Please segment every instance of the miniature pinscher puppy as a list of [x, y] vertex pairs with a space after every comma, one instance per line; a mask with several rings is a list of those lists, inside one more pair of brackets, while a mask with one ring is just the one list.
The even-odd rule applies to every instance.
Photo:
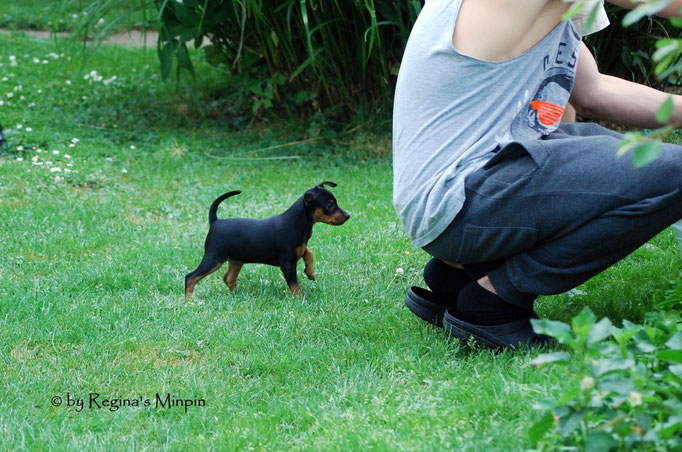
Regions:
[[227, 261], [228, 269], [223, 279], [230, 290], [236, 289], [239, 272], [245, 263], [261, 263], [280, 267], [292, 295], [301, 292], [297, 277], [296, 266], [298, 260], [303, 258], [305, 265], [304, 273], [310, 280], [314, 280], [313, 263], [313, 253], [307, 245], [312, 233], [313, 225], [318, 222], [334, 225], [341, 225], [351, 216], [338, 206], [337, 200], [331, 192], [323, 187], [327, 185], [336, 187], [334, 182], [325, 181], [310, 189], [282, 214], [266, 219], [234, 218], [218, 220], [216, 212], [221, 201], [242, 192], [232, 191], [224, 194], [217, 198], [210, 207], [208, 216], [210, 228], [205, 241], [205, 250], [203, 258], [199, 266], [185, 277], [185, 297], [189, 300], [195, 286], [201, 279], [217, 270]]

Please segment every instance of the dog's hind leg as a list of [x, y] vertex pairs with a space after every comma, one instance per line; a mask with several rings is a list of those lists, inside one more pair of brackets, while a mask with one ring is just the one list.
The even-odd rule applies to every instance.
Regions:
[[242, 268], [244, 264], [242, 263], [228, 260], [228, 269], [223, 278], [224, 281], [230, 290], [234, 290], [237, 286], [237, 279]]
[[223, 265], [225, 261], [219, 260], [212, 256], [205, 255], [197, 268], [193, 271], [187, 274], [185, 278], [185, 296], [187, 300], [189, 300], [193, 291], [194, 287], [201, 279], [214, 272]]

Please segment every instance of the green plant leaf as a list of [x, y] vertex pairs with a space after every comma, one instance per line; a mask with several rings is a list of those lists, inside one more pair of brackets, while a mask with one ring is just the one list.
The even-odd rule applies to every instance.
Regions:
[[561, 19], [563, 20], [567, 20], [573, 17], [581, 11], [586, 5], [586, 1], [584, 0], [579, 0], [574, 2], [567, 12], [562, 15]]
[[679, 40], [675, 39], [661, 39], [655, 43], [657, 49], [652, 56], [653, 61], [658, 62], [662, 60], [672, 54], [679, 48], [680, 44]]
[[619, 395], [628, 395], [637, 389], [632, 380], [628, 378], [611, 378], [600, 382], [598, 385], [598, 388], [603, 391], [607, 391], [612, 392]]
[[645, 166], [654, 161], [662, 154], [662, 146], [660, 142], [651, 140], [641, 144], [635, 147], [632, 158], [633, 165], [636, 169]]
[[528, 363], [529, 366], [541, 366], [552, 363], [569, 363], [571, 358], [569, 354], [565, 352], [553, 352], [551, 353], [541, 354]]
[[660, 433], [664, 437], [670, 438], [674, 434], [679, 434], [682, 429], [682, 416], [678, 415], [674, 415], [669, 418], [667, 422], [664, 423]]
[[656, 116], [656, 120], [661, 123], [667, 123], [670, 119], [673, 112], [673, 105], [672, 96], [668, 96], [657, 112]]
[[548, 410], [543, 417], [538, 421], [533, 424], [530, 428], [528, 432], [528, 436], [532, 446], [535, 446], [546, 434], [554, 425], [554, 418], [553, 414]]
[[161, 75], [163, 80], [167, 80], [169, 76], [179, 43], [177, 40], [173, 40], [169, 42], [163, 42], [159, 41], [158, 53], [161, 67]]
[[585, 441], [585, 452], [607, 452], [617, 447], [618, 443], [611, 435], [606, 432], [602, 431], [592, 431], [587, 437]]
[[635, 361], [630, 358], [625, 359], [609, 358], [603, 358], [605, 359], [596, 360], [591, 363], [592, 372], [595, 377], [601, 377], [609, 373], [628, 370], [634, 367]]
[[611, 332], [612, 322], [608, 318], [604, 318], [593, 325], [588, 334], [586, 342], [587, 346], [592, 345], [610, 336]]
[[653, 15], [661, 11], [669, 4], [671, 0], [650, 0], [645, 3], [640, 3], [638, 7], [629, 12], [623, 19], [623, 26], [627, 27], [637, 22], [644, 17]]
[[655, 354], [655, 357], [660, 360], [673, 363], [682, 364], [682, 350], [662, 350]]
[[674, 350], [681, 350], [682, 348], [682, 333], [678, 332], [677, 331], [665, 344], [667, 348]]
[[571, 409], [567, 415], [561, 417], [557, 426], [557, 430], [560, 435], [565, 436], [578, 429], [580, 426], [583, 416], [583, 411], [575, 411]]
[[554, 321], [546, 319], [531, 319], [531, 323], [535, 332], [539, 334], [547, 335], [556, 338], [560, 343], [564, 343], [565, 340], [572, 338], [571, 329], [568, 324], [558, 321]]
[[572, 320], [572, 325], [574, 334], [584, 342], [587, 338], [589, 333], [592, 327], [595, 323], [596, 317], [589, 308], [586, 307], [576, 316]]
[[630, 132], [625, 134], [624, 138], [619, 144], [619, 148], [616, 154], [617, 158], [622, 156], [639, 144], [645, 141], [647, 139], [639, 132]]
[[638, 412], [636, 412], [635, 415], [636, 422], [643, 431], [648, 431], [651, 425], [652, 420], [652, 416], [646, 413]]

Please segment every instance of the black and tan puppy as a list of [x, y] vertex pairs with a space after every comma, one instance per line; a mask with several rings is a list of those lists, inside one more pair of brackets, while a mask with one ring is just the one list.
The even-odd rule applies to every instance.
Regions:
[[219, 268], [227, 261], [228, 269], [223, 278], [230, 290], [236, 289], [238, 274], [245, 263], [261, 263], [280, 267], [291, 293], [299, 293], [301, 289], [298, 283], [296, 268], [297, 261], [302, 257], [305, 264], [305, 274], [310, 280], [314, 279], [313, 266], [313, 253], [307, 245], [312, 233], [313, 225], [318, 222], [334, 225], [341, 225], [351, 216], [339, 207], [334, 196], [324, 185], [337, 186], [334, 182], [325, 181], [310, 189], [288, 209], [280, 215], [265, 219], [236, 218], [218, 219], [216, 213], [220, 203], [227, 198], [242, 192], [233, 191], [223, 194], [214, 201], [209, 210], [209, 231], [205, 241], [205, 249], [203, 259], [197, 268], [185, 276], [185, 296], [188, 301], [196, 283]]

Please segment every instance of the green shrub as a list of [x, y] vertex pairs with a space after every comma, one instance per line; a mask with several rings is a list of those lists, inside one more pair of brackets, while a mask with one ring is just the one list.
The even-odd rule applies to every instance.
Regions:
[[681, 36], [680, 29], [675, 27], [669, 20], [653, 17], [645, 17], [625, 27], [622, 22], [630, 11], [611, 5], [605, 5], [611, 25], [599, 33], [586, 37], [585, 41], [597, 60], [600, 71], [611, 75], [649, 85], [659, 89], [665, 89], [678, 84], [678, 74], [668, 74], [662, 78], [657, 78], [655, 72], [655, 63], [652, 57], [656, 49], [656, 42], [661, 39]]
[[587, 451], [631, 450], [638, 448], [662, 450], [680, 450], [682, 446], [682, 324], [679, 312], [657, 313], [649, 315], [644, 325], [638, 325], [625, 321], [622, 328], [615, 328], [607, 318], [597, 321], [588, 307], [568, 324], [546, 320], [532, 320], [535, 331], [549, 335], [568, 348], [570, 353], [562, 351], [540, 355], [529, 364], [538, 366], [553, 363], [568, 366], [572, 372], [582, 376], [579, 386], [570, 388], [557, 400], [547, 400], [536, 406], [546, 414], [529, 429], [529, 438], [533, 446], [541, 445], [551, 449], [558, 443], [570, 446], [578, 446]]
[[[323, 2], [312, 0], [286, 0], [279, 2], [266, 2], [262, 0], [97, 0], [89, 2], [80, 18], [79, 35], [83, 37], [102, 36], [133, 18], [136, 25], [157, 27], [160, 32], [158, 48], [162, 76], [168, 78], [175, 67], [177, 76], [195, 76], [187, 45], [201, 46], [208, 61], [225, 74], [225, 91], [219, 94], [226, 99], [219, 105], [230, 114], [257, 113], [271, 109], [308, 115], [312, 112], [346, 120], [353, 116], [360, 106], [389, 115], [395, 81], [403, 51], [413, 24], [422, 7], [421, 0], [334, 0]], [[594, 53], [602, 72], [664, 88], [677, 83], [677, 71], [668, 71], [661, 80], [655, 77], [655, 43], [664, 38], [677, 38], [681, 31], [667, 20], [642, 18], [626, 28], [621, 25], [627, 11], [608, 5], [612, 26], [586, 40]], [[654, 12], [662, 0], [648, 0], [640, 9]], [[119, 11], [118, 18], [102, 26], [98, 19], [110, 16]], [[62, 0], [71, 9], [84, 0]]]
[[163, 75], [168, 76], [174, 58], [180, 67], [192, 71], [185, 44], [193, 38], [197, 47], [206, 37], [212, 44], [206, 48], [207, 59], [213, 64], [226, 67], [232, 80], [254, 99], [251, 109], [256, 113], [261, 107], [270, 108], [276, 102], [292, 110], [307, 104], [315, 108], [330, 108], [346, 115], [352, 114], [352, 106], [359, 104], [387, 105], [392, 96], [392, 90], [400, 59], [412, 25], [421, 8], [421, 2], [414, 0], [403, 2], [384, 0], [337, 0], [326, 2], [291, 0], [275, 3], [253, 0], [239, 2], [234, 0], [180, 1], [155, 0], [157, 7], [161, 12], [161, 31], [159, 49]]

